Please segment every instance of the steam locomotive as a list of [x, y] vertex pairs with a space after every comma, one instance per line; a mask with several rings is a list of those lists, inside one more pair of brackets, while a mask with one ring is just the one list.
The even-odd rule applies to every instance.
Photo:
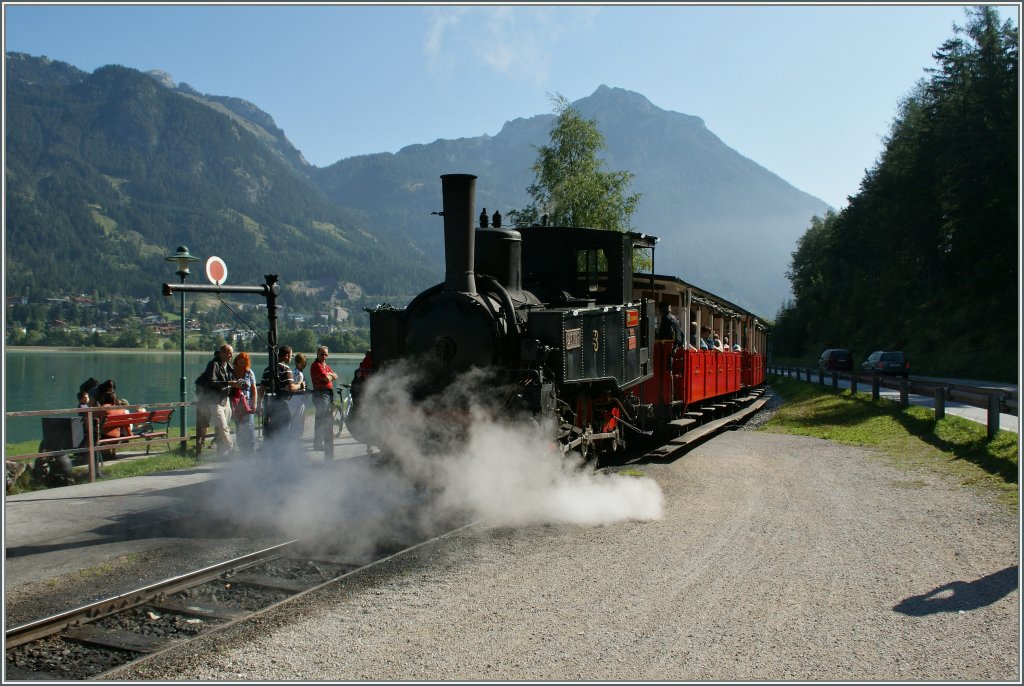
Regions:
[[[465, 174], [441, 175], [446, 269], [444, 281], [419, 294], [404, 308], [379, 307], [370, 312], [373, 376], [406, 361], [421, 371], [412, 394], [425, 405], [469, 370], [488, 370], [494, 412], [554, 420], [554, 440], [564, 454], [574, 450], [588, 459], [623, 449], [629, 436], [674, 433], [695, 420], [685, 415], [712, 402], [733, 397], [764, 382], [764, 347], [768, 330], [754, 315], [676, 278], [653, 274], [655, 237], [640, 233], [578, 228], [535, 226], [504, 229], [496, 213], [490, 227], [486, 214], [481, 215], [480, 228], [474, 227], [476, 176]], [[663, 301], [688, 314], [682, 320], [698, 329], [707, 327], [744, 344], [744, 352], [705, 351], [656, 339], [655, 303]], [[381, 446], [387, 438], [372, 433], [364, 391], [362, 384], [353, 388], [353, 411], [348, 424], [356, 440]]]

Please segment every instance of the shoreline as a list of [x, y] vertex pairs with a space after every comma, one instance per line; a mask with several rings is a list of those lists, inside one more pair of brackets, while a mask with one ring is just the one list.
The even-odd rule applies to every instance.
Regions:
[[[101, 352], [106, 353], [130, 353], [134, 354], [145, 353], [170, 353], [180, 355], [180, 350], [160, 350], [145, 348], [127, 348], [93, 347], [89, 346], [83, 347], [48, 346], [12, 346], [8, 345], [4, 347], [5, 353], [9, 351], [18, 352], [38, 352], [61, 353]], [[201, 353], [205, 351], [186, 350], [186, 353]]]
[[[80, 347], [42, 346], [12, 346], [4, 345], [4, 353], [11, 352], [67, 353], [77, 353], [94, 352], [108, 354], [171, 354], [180, 356], [181, 350], [160, 350], [144, 348]], [[358, 352], [331, 352], [332, 356], [350, 356], [362, 358], [365, 353]], [[191, 354], [209, 355], [209, 351], [201, 350], [186, 350], [186, 355]], [[261, 350], [256, 354], [265, 354], [265, 351]]]

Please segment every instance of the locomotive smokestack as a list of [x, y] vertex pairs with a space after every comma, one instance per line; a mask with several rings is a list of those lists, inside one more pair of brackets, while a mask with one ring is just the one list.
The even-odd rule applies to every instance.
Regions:
[[474, 271], [475, 233], [474, 220], [475, 186], [476, 176], [468, 174], [441, 174], [442, 186], [445, 253], [446, 267], [445, 290], [476, 293]]

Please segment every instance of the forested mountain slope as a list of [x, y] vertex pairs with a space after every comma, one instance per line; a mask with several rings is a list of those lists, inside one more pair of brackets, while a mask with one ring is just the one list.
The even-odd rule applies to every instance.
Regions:
[[[278, 273], [284, 283], [305, 282], [326, 298], [343, 282], [357, 283], [365, 292], [401, 298], [438, 281], [443, 273], [442, 224], [431, 212], [441, 208], [439, 175], [458, 171], [479, 175], [477, 206], [504, 212], [527, 205], [536, 147], [548, 143], [553, 114], [508, 121], [498, 134], [411, 145], [398, 152], [352, 157], [322, 169], [309, 165], [267, 113], [241, 99], [200, 93], [158, 70], [147, 74], [113, 65], [88, 74], [65, 64], [21, 54], [7, 54], [6, 283], [9, 293], [53, 294], [95, 289], [98, 273], [100, 293], [150, 294], [174, 273], [162, 260], [182, 243], [199, 255], [219, 254], [228, 261], [233, 283], [259, 283], [264, 273]], [[604, 86], [572, 105], [596, 122], [607, 140], [606, 167], [635, 174], [631, 192], [643, 193], [632, 228], [660, 236], [656, 270], [680, 276], [770, 318], [790, 293], [783, 273], [799, 236], [828, 207], [725, 145], [697, 117], [662, 110], [637, 93]]]
[[166, 88], [145, 73], [112, 65], [88, 74], [61, 63], [14, 54], [7, 61], [5, 276], [8, 293], [46, 294], [88, 292], [155, 295], [163, 281], [176, 278], [164, 258], [184, 243], [197, 255], [221, 255], [227, 262], [232, 283], [261, 283], [266, 272], [279, 274], [284, 284], [305, 281], [322, 284], [328, 292], [339, 281], [358, 283], [367, 293], [413, 294], [434, 276], [410, 246], [396, 245], [386, 233], [377, 233], [324, 196], [301, 171], [301, 154], [288, 159], [281, 132], [267, 130], [226, 111], [228, 103], [216, 107], [191, 95]]

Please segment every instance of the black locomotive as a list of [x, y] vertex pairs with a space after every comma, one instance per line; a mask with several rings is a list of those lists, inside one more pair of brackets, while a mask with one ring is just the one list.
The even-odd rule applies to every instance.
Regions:
[[[496, 215], [490, 228], [485, 214], [475, 228], [475, 176], [466, 174], [441, 175], [446, 269], [445, 280], [415, 297], [404, 310], [382, 306], [370, 313], [373, 374], [379, 373], [402, 361], [413, 361], [421, 373], [413, 394], [426, 404], [461, 374], [477, 368], [489, 371], [495, 413], [523, 413], [554, 420], [556, 443], [564, 453], [574, 449], [585, 457], [622, 449], [630, 432], [648, 434], [680, 416], [695, 399], [677, 398], [671, 369], [685, 367], [673, 357], [688, 352], [655, 341], [655, 301], [666, 298], [666, 286], [686, 287], [681, 281], [653, 274], [655, 237], [633, 232], [538, 226], [504, 229]], [[371, 432], [361, 384], [355, 389], [350, 429], [358, 440], [379, 446], [387, 440]], [[735, 388], [712, 392], [711, 397], [740, 391], [738, 356]], [[643, 265], [650, 271], [638, 272], [634, 265]], [[708, 299], [697, 297], [698, 307]]]

